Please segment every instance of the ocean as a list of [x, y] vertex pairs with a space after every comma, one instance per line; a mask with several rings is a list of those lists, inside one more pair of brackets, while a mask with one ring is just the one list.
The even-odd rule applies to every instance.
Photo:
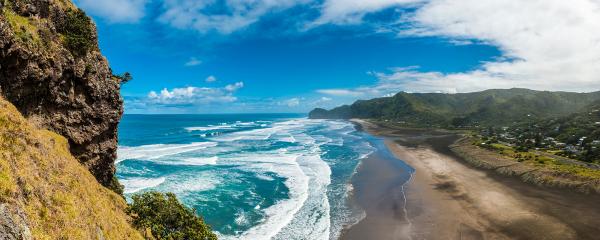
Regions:
[[373, 143], [378, 139], [356, 129], [350, 122], [333, 120], [309, 120], [304, 115], [292, 114], [226, 114], [222, 115], [124, 115], [119, 128], [119, 144], [117, 166], [117, 176], [125, 188], [125, 194], [128, 199], [133, 194], [151, 190], [174, 193], [187, 206], [195, 209], [222, 239], [337, 239], [343, 227], [354, 224], [364, 217], [364, 212], [352, 204], [350, 195], [352, 191], [351, 179], [361, 160], [376, 150]]

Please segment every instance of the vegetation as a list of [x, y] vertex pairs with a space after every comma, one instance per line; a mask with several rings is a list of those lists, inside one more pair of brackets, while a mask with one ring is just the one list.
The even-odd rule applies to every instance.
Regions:
[[58, 30], [64, 37], [66, 48], [70, 50], [75, 56], [83, 56], [96, 46], [95, 33], [91, 19], [80, 9], [67, 9], [65, 18]]
[[536, 168], [541, 168], [557, 172], [558, 173], [565, 173], [572, 174], [579, 177], [594, 180], [600, 179], [600, 169], [592, 168], [575, 163], [565, 159], [567, 161], [560, 161], [563, 159], [549, 155], [545, 155], [539, 152], [519, 149], [519, 148], [497, 143], [489, 143], [489, 141], [484, 142], [480, 141], [475, 141], [473, 144], [478, 146], [495, 152], [515, 161], [531, 165]]
[[506, 90], [488, 90], [480, 92], [452, 94], [432, 93], [411, 93], [401, 92], [392, 97], [377, 98], [370, 100], [359, 100], [349, 106], [342, 106], [328, 111], [321, 109], [315, 109], [308, 115], [312, 118], [366, 118], [391, 121], [415, 127], [469, 128], [511, 124], [515, 122], [532, 121], [563, 116], [577, 112], [592, 102], [600, 99], [600, 92], [586, 93], [552, 92], [523, 89], [508, 89]]
[[96, 239], [100, 236], [106, 239], [142, 239], [140, 233], [129, 224], [130, 218], [125, 212], [127, 205], [123, 198], [99, 184], [91, 173], [70, 154], [67, 140], [55, 133], [40, 129], [21, 116], [14, 106], [0, 97], [0, 203], [15, 209], [19, 209], [23, 211], [34, 239]]
[[38, 29], [36, 25], [29, 18], [16, 14], [12, 9], [8, 7], [4, 7], [1, 11], [5, 17], [19, 40], [25, 43], [33, 43], [40, 44], [40, 39], [38, 33]]
[[600, 162], [600, 101], [596, 101], [577, 113], [562, 117], [536, 121], [519, 122], [507, 127], [490, 127], [480, 131], [481, 136], [488, 144], [501, 143], [505, 145], [514, 146], [516, 150], [523, 151], [536, 150], [545, 152], [549, 154], [556, 155], [579, 160], [586, 162]]
[[324, 109], [316, 109], [310, 112], [309, 118], [367, 118], [381, 124], [399, 127], [434, 128], [477, 130], [488, 144], [495, 144], [499, 142], [510, 147], [514, 147], [515, 151], [524, 152], [534, 149], [545, 151], [551, 155], [556, 155], [588, 162], [600, 162], [600, 92], [582, 93], [536, 91], [525, 89], [509, 89], [505, 90], [488, 90], [480, 92], [453, 94], [429, 93], [409, 93], [401, 92], [392, 97], [388, 97], [357, 101], [351, 105], [342, 106], [328, 111]]
[[133, 79], [132, 75], [128, 72], [125, 72], [125, 73], [118, 75], [113, 75], [113, 79], [114, 78], [120, 81], [121, 84], [124, 84], [132, 80], [134, 80]]
[[132, 197], [133, 203], [129, 206], [128, 211], [134, 218], [133, 223], [136, 227], [146, 233], [146, 238], [151, 236], [157, 239], [190, 240], [208, 240], [217, 239], [216, 235], [212, 233], [210, 227], [204, 223], [203, 219], [195, 215], [194, 210], [187, 208], [178, 201], [173, 193], [146, 192], [141, 194], [137, 194]]

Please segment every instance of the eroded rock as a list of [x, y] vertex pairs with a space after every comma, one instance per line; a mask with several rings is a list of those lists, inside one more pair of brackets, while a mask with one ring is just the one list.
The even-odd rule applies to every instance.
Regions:
[[[80, 10], [68, 2], [45, 0], [15, 0], [4, 6], [0, 20], [0, 93], [20, 110], [26, 117], [35, 119], [45, 127], [68, 138], [72, 154], [93, 173], [99, 182], [114, 189], [118, 186], [114, 177], [117, 142], [117, 126], [123, 111], [119, 80], [113, 78], [107, 61], [98, 49], [96, 31], [94, 24], [85, 19], [85, 15], [70, 15]], [[84, 41], [87, 45], [76, 42], [69, 46], [69, 38], [75, 21], [70, 16], [79, 17], [78, 27], [89, 27], [90, 37]]]

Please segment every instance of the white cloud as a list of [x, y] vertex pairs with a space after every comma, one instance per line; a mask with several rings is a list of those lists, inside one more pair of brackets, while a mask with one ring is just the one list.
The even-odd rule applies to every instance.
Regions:
[[139, 21], [145, 14], [145, 6], [148, 0], [76, 0], [75, 2], [77, 6], [83, 9], [90, 14], [98, 16], [115, 23], [131, 23]]
[[181, 88], [174, 88], [170, 90], [166, 88], [163, 89], [159, 92], [152, 91], [148, 93], [147, 98], [143, 101], [147, 104], [152, 105], [160, 104], [158, 105], [196, 105], [218, 103], [228, 103], [237, 101], [237, 97], [232, 94], [240, 88], [243, 87], [243, 83], [240, 82], [235, 84], [226, 86], [222, 88], [193, 87], [193, 86]]
[[415, 13], [404, 17], [391, 31], [400, 32], [400, 37], [411, 36], [442, 37], [457, 45], [477, 42], [497, 46], [503, 55], [495, 61], [482, 63], [478, 68], [470, 71], [454, 73], [445, 73], [433, 71], [419, 71], [418, 67], [394, 68], [387, 72], [368, 72], [378, 78], [377, 84], [351, 89], [333, 89], [320, 92], [332, 95], [348, 95], [377, 97], [384, 96], [400, 91], [419, 92], [440, 92], [451, 93], [476, 91], [493, 88], [508, 88], [519, 87], [542, 90], [581, 91], [596, 91], [600, 89], [600, 25], [600, 1], [588, 0], [567, 1], [559, 0], [534, 0], [530, 1], [512, 0], [495, 1], [491, 0], [431, 0], [419, 6]]
[[320, 16], [316, 19], [305, 19], [309, 28], [323, 24], [331, 23], [338, 24], [352, 24], [360, 22], [365, 14], [376, 12], [395, 6], [407, 6], [422, 2], [426, 0], [327, 0], [323, 1], [309, 0], [226, 0], [218, 1], [214, 0], [202, 1], [174, 0], [164, 0], [163, 5], [164, 13], [159, 17], [159, 21], [181, 29], [194, 29], [200, 32], [205, 33], [214, 30], [224, 34], [228, 34], [244, 28], [258, 21], [265, 15], [301, 5], [305, 5], [311, 7], [316, 6], [320, 11]]
[[443, 37], [459, 41], [468, 41], [473, 39], [499, 47], [503, 54], [503, 59], [513, 59], [485, 63], [479, 68], [473, 71], [453, 74], [425, 73], [420, 77], [411, 72], [400, 71], [382, 78], [389, 79], [393, 78], [400, 79], [408, 77], [414, 79], [403, 85], [419, 91], [438, 89], [454, 88], [461, 92], [495, 88], [522, 87], [536, 89], [555, 90], [590, 91], [600, 89], [600, 5], [600, 1], [588, 0], [565, 1], [561, 0], [534, 0], [530, 1], [512, 0], [495, 1], [491, 0], [433, 0], [421, 7], [405, 24], [409, 24], [413, 27], [401, 31], [402, 36], [432, 36]]
[[202, 61], [198, 59], [195, 57], [191, 57], [188, 61], [184, 63], [184, 66], [188, 67], [197, 66], [203, 63], [202, 62]]
[[424, 0], [328, 0], [323, 3], [321, 11], [321, 16], [313, 23], [318, 24], [330, 23], [343, 24], [351, 24], [360, 23], [365, 14], [380, 11], [394, 6], [407, 5], [413, 5], [417, 3], [424, 2]]
[[209, 76], [204, 80], [207, 82], [215, 82], [217, 79], [215, 76], [211, 75]]
[[357, 91], [346, 89], [320, 89], [316, 91], [319, 93], [336, 96], [358, 96], [363, 95], [363, 93], [359, 91]]
[[300, 100], [299, 98], [292, 98], [287, 100], [279, 102], [278, 101], [278, 105], [283, 106], [291, 107], [295, 107], [299, 106], [301, 101]]
[[229, 91], [230, 92], [236, 91], [237, 90], [243, 87], [244, 86], [243, 82], [237, 82], [233, 84], [229, 84], [225, 86], [225, 90]]
[[218, 1], [214, 0], [200, 1], [174, 0], [166, 0], [162, 3], [165, 11], [160, 17], [160, 21], [180, 29], [194, 29], [200, 32], [207, 32], [213, 30], [226, 34], [239, 30], [257, 21], [264, 15], [268, 13], [285, 9], [308, 2], [310, 0], [228, 0]]

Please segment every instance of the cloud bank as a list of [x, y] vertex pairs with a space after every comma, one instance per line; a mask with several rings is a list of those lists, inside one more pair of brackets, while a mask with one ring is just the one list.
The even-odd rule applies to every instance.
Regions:
[[375, 97], [398, 91], [429, 92], [468, 92], [494, 88], [504, 88], [521, 87], [541, 90], [592, 91], [600, 90], [600, 30], [600, 2], [592, 0], [565, 1], [559, 0], [534, 0], [530, 1], [510, 0], [497, 1], [491, 0], [433, 0], [425, 3], [413, 13], [400, 19], [387, 30], [398, 32], [398, 37], [438, 37], [462, 44], [468, 44], [473, 40], [498, 47], [504, 55], [495, 62], [486, 62], [473, 71], [456, 73], [422, 72], [414, 68], [393, 68], [386, 72], [375, 72], [378, 81], [375, 85], [349, 89], [334, 89], [318, 90], [318, 92], [331, 95], [339, 95], [346, 92], [350, 95]]
[[149, 0], [75, 0], [75, 2], [79, 7], [84, 9], [94, 15], [99, 16], [113, 23], [133, 23], [139, 21], [145, 14], [145, 7]]
[[[600, 1], [596, 0], [501, 0], [273, 0], [212, 0], [202, 1], [180, 0], [164, 0], [152, 2], [160, 7], [155, 21], [177, 29], [191, 30], [204, 34], [215, 31], [224, 35], [241, 31], [271, 14], [299, 7], [303, 11], [316, 11], [316, 14], [307, 14], [293, 21], [300, 22], [291, 28], [303, 25], [313, 29], [323, 25], [360, 25], [370, 20], [366, 16], [386, 10], [396, 10], [403, 13], [386, 23], [379, 22], [373, 32], [396, 33], [397, 39], [427, 37], [457, 45], [479, 43], [498, 47], [502, 56], [491, 62], [484, 62], [473, 70], [462, 72], [422, 71], [417, 67], [392, 66], [388, 69], [375, 69], [371, 74], [377, 78], [376, 83], [353, 88], [316, 89], [317, 97], [327, 96], [365, 98], [385, 96], [399, 91], [418, 92], [468, 92], [494, 88], [505, 88], [520, 87], [540, 90], [595, 91], [600, 89], [600, 11]], [[78, 0], [78, 5], [94, 14], [104, 17], [113, 22], [135, 22], [144, 17], [147, 0], [108, 0], [102, 1]], [[193, 96], [214, 94], [221, 96], [222, 100], [233, 99], [227, 95], [243, 87], [243, 83], [218, 88], [193, 88]], [[154, 93], [157, 101], [173, 101], [185, 98], [188, 89], [179, 90], [174, 89]], [[198, 65], [199, 61], [190, 61], [189, 65]], [[296, 29], [301, 33], [307, 29]]]
[[167, 108], [181, 108], [192, 109], [204, 106], [230, 104], [235, 102], [239, 99], [235, 96], [235, 92], [244, 87], [244, 85], [242, 81], [219, 88], [197, 87], [191, 86], [187, 87], [170, 89], [164, 88], [159, 91], [151, 91], [144, 97], [126, 98], [126, 104], [131, 110], [148, 109], [152, 108], [156, 109]]

